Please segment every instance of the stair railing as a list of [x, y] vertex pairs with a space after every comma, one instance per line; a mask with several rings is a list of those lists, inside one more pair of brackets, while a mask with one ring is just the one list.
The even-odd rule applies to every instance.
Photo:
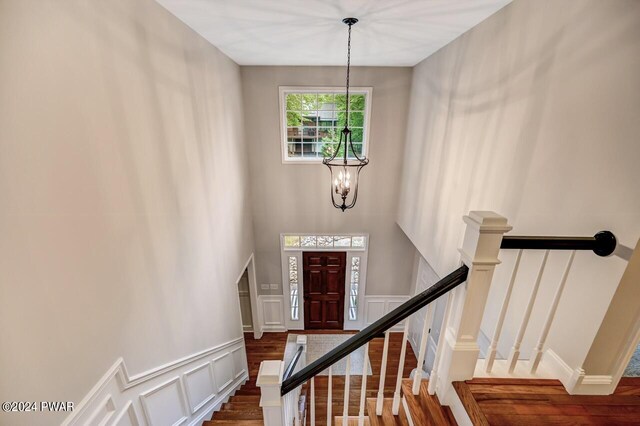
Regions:
[[[563, 237], [541, 236], [530, 237], [516, 236], [504, 236], [501, 245], [501, 249], [518, 249], [514, 266], [500, 310], [498, 318], [484, 362], [484, 372], [488, 374], [493, 373], [498, 345], [511, 299], [514, 286], [516, 283], [522, 257], [524, 250], [544, 250], [543, 256], [530, 292], [526, 307], [510, 352], [505, 364], [502, 368], [501, 374], [515, 375], [517, 366], [521, 368], [519, 374], [530, 375], [536, 375], [543, 354], [543, 350], [561, 298], [577, 251], [592, 251], [599, 256], [606, 257], [613, 253], [617, 244], [615, 236], [610, 231], [602, 231], [591, 237]], [[564, 250], [570, 252], [546, 317], [542, 330], [526, 367], [520, 362], [522, 341], [529, 324], [532, 311], [536, 303], [540, 286], [546, 267], [550, 253], [558, 250]]]
[[417, 369], [411, 389], [412, 394], [419, 394], [423, 365], [435, 310], [433, 303], [445, 294], [448, 298], [435, 353], [434, 366], [429, 376], [428, 393], [437, 393], [442, 403], [447, 406], [454, 402], [452, 382], [473, 378], [480, 351], [477, 341], [489, 291], [496, 265], [500, 263], [498, 255], [501, 248], [529, 249], [592, 250], [604, 256], [615, 248], [615, 237], [609, 233], [586, 238], [548, 237], [503, 237], [511, 228], [504, 217], [492, 212], [482, 211], [472, 211], [464, 218], [466, 229], [460, 254], [462, 265], [432, 286], [381, 318], [326, 354], [290, 376], [285, 376], [282, 361], [262, 361], [257, 382], [262, 391], [261, 405], [266, 426], [292, 426], [291, 406], [286, 401], [287, 395], [309, 382], [311, 396], [310, 400], [311, 424], [316, 425], [314, 376], [328, 369], [327, 416], [327, 425], [332, 425], [332, 365], [346, 357], [345, 387], [342, 416], [342, 425], [347, 426], [350, 390], [350, 355], [359, 348], [365, 346], [365, 358], [359, 409], [357, 418], [359, 426], [364, 424], [365, 410], [368, 342], [375, 338], [384, 336], [384, 342], [379, 386], [376, 403], [376, 415], [382, 414], [389, 345], [389, 330], [403, 322], [404, 330], [392, 405], [393, 414], [398, 415], [401, 403], [406, 406], [401, 390], [411, 315], [427, 307], [419, 348]]

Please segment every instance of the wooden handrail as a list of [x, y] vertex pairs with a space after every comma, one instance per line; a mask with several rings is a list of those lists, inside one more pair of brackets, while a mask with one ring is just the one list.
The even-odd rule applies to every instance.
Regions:
[[546, 236], [514, 236], [504, 235], [502, 241], [500, 249], [526, 249], [549, 250], [591, 250], [599, 256], [608, 256], [614, 252], [617, 242], [615, 235], [609, 231], [600, 231], [592, 237], [568, 237]]
[[403, 320], [466, 281], [469, 268], [463, 265], [439, 281], [428, 289], [419, 294], [381, 318], [332, 350], [282, 382], [281, 392], [283, 396], [327, 368], [359, 348], [374, 338], [379, 336]]

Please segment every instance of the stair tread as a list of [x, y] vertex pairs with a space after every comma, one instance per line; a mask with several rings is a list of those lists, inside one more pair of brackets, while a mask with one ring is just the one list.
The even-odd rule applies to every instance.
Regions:
[[381, 417], [376, 415], [376, 406], [377, 402], [376, 398], [367, 398], [367, 412], [369, 416], [371, 426], [410, 426], [406, 413], [402, 404], [400, 404], [398, 416], [393, 416], [392, 410], [393, 398], [387, 398], [383, 399], [383, 408]]
[[239, 395], [238, 394], [231, 396], [229, 399], [230, 402], [242, 401], [259, 403], [260, 399], [260, 395]]
[[438, 399], [437, 395], [429, 395], [427, 390], [428, 386], [428, 380], [422, 380], [420, 387], [420, 391], [418, 395], [413, 395], [412, 389], [413, 383], [413, 379], [403, 379], [402, 384], [402, 391], [407, 403], [409, 409], [409, 413], [415, 425], [450, 425], [451, 423]]
[[474, 425], [488, 426], [489, 424], [488, 420], [482, 412], [469, 387], [465, 382], [453, 382], [452, 385], [466, 411]]
[[[347, 426], [358, 426], [359, 416], [348, 416], [347, 421]], [[335, 416], [335, 424], [336, 426], [340, 426], [343, 424], [342, 419], [343, 421], [343, 416]], [[370, 420], [368, 416], [364, 416], [364, 425], [366, 426], [370, 426]]]
[[449, 423], [442, 406], [437, 395], [430, 395], [428, 392], [428, 380], [422, 380], [419, 393], [421, 398], [427, 401], [427, 403], [431, 409], [430, 413], [435, 423], [444, 425]]
[[263, 420], [263, 415], [262, 410], [259, 406], [255, 409], [231, 410], [216, 411], [212, 416], [212, 420]]
[[202, 426], [230, 425], [258, 426], [264, 426], [263, 420], [243, 420], [227, 419], [225, 420], [211, 420], [203, 422]]

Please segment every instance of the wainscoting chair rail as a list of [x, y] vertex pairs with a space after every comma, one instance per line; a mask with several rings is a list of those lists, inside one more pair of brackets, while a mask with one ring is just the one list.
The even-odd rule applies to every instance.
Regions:
[[592, 237], [534, 236], [512, 236], [506, 235], [502, 237], [501, 249], [523, 249], [546, 250], [591, 250], [599, 256], [610, 256], [615, 250], [617, 243], [615, 235], [609, 231], [600, 231]]
[[467, 266], [463, 265], [439, 281], [428, 289], [414, 297], [361, 331], [343, 343], [282, 382], [281, 395], [285, 395], [319, 373], [391, 328], [400, 322], [466, 281], [469, 270]]

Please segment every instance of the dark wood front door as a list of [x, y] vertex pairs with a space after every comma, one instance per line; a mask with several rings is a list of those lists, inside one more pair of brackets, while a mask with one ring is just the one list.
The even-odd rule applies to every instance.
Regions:
[[344, 309], [346, 252], [303, 252], [304, 323], [306, 329], [343, 329]]

